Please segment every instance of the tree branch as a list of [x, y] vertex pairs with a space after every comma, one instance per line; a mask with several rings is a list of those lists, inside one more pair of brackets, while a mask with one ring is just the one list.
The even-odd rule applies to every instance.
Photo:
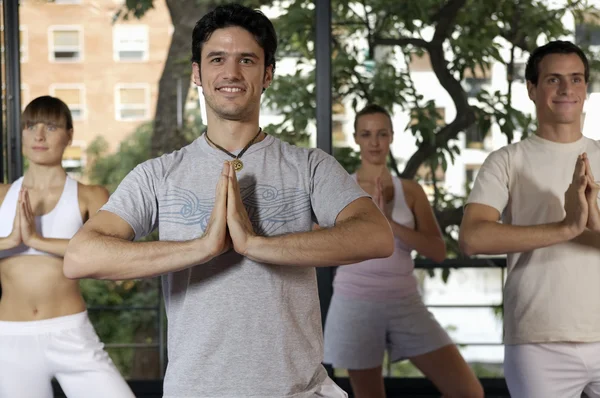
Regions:
[[372, 44], [377, 45], [398, 46], [402, 47], [408, 45], [412, 45], [420, 48], [427, 49], [430, 47], [430, 43], [424, 40], [425, 39], [404, 37], [400, 38], [387, 38], [375, 37]]
[[439, 11], [438, 15], [435, 18], [437, 21], [435, 32], [431, 41], [433, 43], [443, 43], [450, 35], [454, 29], [455, 20], [459, 11], [464, 7], [466, 0], [449, 0]]
[[443, 43], [451, 35], [458, 12], [465, 4], [467, 0], [449, 0], [439, 12], [437, 26], [431, 43], [419, 38], [376, 38], [374, 43], [380, 45], [396, 45], [400, 46], [411, 45], [428, 50], [433, 70], [441, 85], [451, 97], [456, 109], [456, 117], [451, 123], [446, 125], [437, 133], [433, 144], [422, 143], [408, 161], [402, 174], [403, 178], [413, 178], [421, 165], [424, 161], [435, 154], [436, 148], [446, 145], [449, 140], [456, 138], [459, 132], [465, 129], [475, 121], [475, 115], [468, 102], [467, 96], [459, 81], [450, 72], [444, 53]]

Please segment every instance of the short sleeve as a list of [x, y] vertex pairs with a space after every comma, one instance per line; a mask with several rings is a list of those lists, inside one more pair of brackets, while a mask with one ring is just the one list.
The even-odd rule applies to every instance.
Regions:
[[495, 208], [501, 215], [508, 203], [509, 197], [509, 179], [510, 171], [509, 154], [505, 147], [501, 149], [493, 152], [485, 160], [478, 173], [472, 190], [467, 200], [467, 204], [476, 203], [483, 204]]
[[125, 177], [116, 190], [110, 197], [108, 201], [100, 210], [112, 212], [130, 224], [135, 233], [135, 239], [140, 239], [151, 233], [157, 227], [158, 212], [157, 188], [162, 175], [162, 168], [158, 159], [153, 159], [137, 166]]
[[369, 197], [356, 182], [332, 156], [319, 149], [312, 149], [309, 154], [309, 163], [311, 180], [310, 183], [310, 195], [312, 208], [318, 224], [324, 227], [329, 227], [334, 225], [339, 213], [351, 203], [360, 197]]

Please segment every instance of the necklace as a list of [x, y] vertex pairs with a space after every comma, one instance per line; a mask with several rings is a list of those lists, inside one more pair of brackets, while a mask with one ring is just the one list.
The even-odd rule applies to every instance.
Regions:
[[237, 156], [228, 151], [222, 147], [214, 143], [208, 136], [207, 132], [206, 130], [204, 134], [207, 141], [212, 145], [223, 152], [235, 159], [231, 163], [234, 168], [235, 172], [242, 170], [243, 166], [243, 162], [240, 159], [247, 149], [251, 146], [261, 133], [262, 129], [259, 128], [258, 132], [246, 146], [241, 150]]

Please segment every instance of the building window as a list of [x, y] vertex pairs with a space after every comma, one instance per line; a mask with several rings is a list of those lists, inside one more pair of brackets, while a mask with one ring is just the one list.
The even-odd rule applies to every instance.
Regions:
[[[24, 24], [19, 27], [20, 31], [19, 33], [20, 56], [20, 60], [23, 64], [23, 62], [27, 62], [28, 58], [28, 35], [27, 28]], [[0, 45], [2, 54], [1, 61], [3, 65], [5, 61], [5, 54], [4, 56], [5, 51], [4, 36], [4, 26], [0, 26], [0, 30], [3, 34], [0, 34]]]
[[488, 65], [486, 65], [482, 68], [481, 66], [477, 65], [473, 68], [468, 68], [464, 69], [462, 85], [469, 98], [474, 98], [491, 83], [492, 72]]
[[116, 109], [116, 119], [124, 121], [147, 120], [149, 117], [150, 109], [149, 102], [150, 104], [149, 88], [149, 84], [121, 84], [116, 87], [115, 99]]
[[86, 158], [85, 151], [85, 143], [80, 141], [74, 141], [71, 145], [66, 148], [63, 154], [62, 162], [62, 166], [71, 177], [81, 177], [82, 171], [85, 165]]
[[478, 173], [480, 169], [481, 165], [466, 164], [465, 168], [466, 178], [466, 183], [469, 190], [472, 189]]
[[126, 62], [134, 62], [147, 61], [149, 54], [149, 40], [148, 27], [144, 25], [118, 25], [113, 28], [113, 58], [115, 61]]
[[587, 45], [595, 47], [600, 46], [600, 27], [595, 25], [596, 23], [591, 22], [589, 23], [577, 24], [575, 28], [575, 40], [577, 44], [582, 45]]
[[77, 62], [83, 60], [83, 28], [76, 26], [54, 26], [49, 28], [49, 57], [50, 61], [59, 62]]
[[[411, 126], [415, 126], [419, 123], [421, 119], [425, 118], [427, 120], [435, 119], [435, 123], [438, 128], [446, 124], [445, 119], [445, 108], [440, 107], [436, 107], [435, 110], [436, 115], [432, 115], [427, 108], [421, 110], [416, 108], [411, 111], [411, 123], [410, 121]], [[419, 114], [422, 112], [422, 115]]]
[[409, 68], [411, 72], [428, 72], [433, 71], [430, 58], [429, 53], [425, 51], [421, 54], [415, 51], [412, 51], [409, 56]]
[[462, 85], [469, 98], [474, 98], [478, 95], [484, 90], [485, 86], [490, 84], [492, 82], [488, 79], [472, 78], [465, 78]]
[[[29, 87], [26, 83], [22, 83], [20, 88], [21, 96], [20, 100], [21, 102], [21, 110], [23, 110], [29, 102]], [[7, 103], [9, 99], [7, 97], [6, 85], [3, 83], [1, 86], [1, 95], [2, 111], [7, 111]]]
[[60, 4], [66, 4], [70, 5], [75, 4], [82, 4], [82, 0], [48, 0], [49, 3]]
[[57, 97], [67, 104], [71, 112], [73, 120], [82, 120], [85, 116], [85, 92], [84, 85], [80, 84], [55, 84], [50, 87], [50, 91], [51, 95]]
[[518, 82], [525, 83], [526, 81], [525, 70], [526, 72], [526, 62], [514, 62], [513, 67], [513, 80], [514, 82]]
[[481, 120], [478, 119], [465, 130], [466, 146], [467, 148], [476, 149], [485, 149], [485, 139], [491, 131], [491, 118], [485, 114]]

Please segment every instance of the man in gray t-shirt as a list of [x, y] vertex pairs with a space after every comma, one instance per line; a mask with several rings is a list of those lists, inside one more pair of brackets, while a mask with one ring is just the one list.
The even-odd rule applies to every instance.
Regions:
[[[259, 130], [258, 120], [261, 92], [271, 84], [275, 62], [276, 36], [270, 21], [259, 12], [237, 5], [224, 5], [201, 18], [193, 33], [193, 81], [202, 86], [207, 106], [208, 128], [205, 134], [183, 149], [140, 164], [126, 177], [104, 207], [72, 240], [65, 258], [65, 275], [75, 278], [129, 279], [162, 275], [168, 320], [168, 344], [169, 362], [164, 385], [165, 397], [342, 397], [346, 394], [329, 379], [322, 365], [322, 333], [315, 267], [349, 264], [370, 258], [390, 256], [394, 247], [390, 227], [375, 205], [332, 157], [319, 150], [293, 147]], [[160, 242], [131, 242], [151, 233], [158, 227]], [[312, 232], [314, 222], [322, 228]]]

